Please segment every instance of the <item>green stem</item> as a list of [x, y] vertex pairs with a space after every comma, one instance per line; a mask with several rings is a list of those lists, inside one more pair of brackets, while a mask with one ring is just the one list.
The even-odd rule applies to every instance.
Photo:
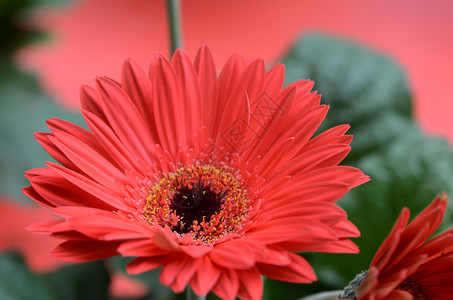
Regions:
[[191, 286], [187, 286], [186, 293], [186, 300], [205, 300], [206, 298], [206, 296], [199, 296], [194, 293], [190, 287]]
[[170, 31], [170, 37], [171, 47], [170, 52], [171, 50], [170, 57], [174, 52], [177, 48], [183, 48], [182, 38], [181, 15], [181, 0], [167, 0], [167, 7], [169, 23]]
[[340, 290], [336, 290], [338, 291], [333, 291], [323, 292], [311, 295], [298, 299], [299, 300], [329, 300], [333, 298], [339, 298], [339, 295], [344, 291]]

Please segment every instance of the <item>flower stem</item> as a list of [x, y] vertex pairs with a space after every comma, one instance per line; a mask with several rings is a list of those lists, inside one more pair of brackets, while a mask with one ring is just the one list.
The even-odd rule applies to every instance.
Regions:
[[299, 300], [329, 300], [333, 298], [339, 298], [340, 294], [344, 291], [340, 290], [336, 290], [338, 291], [331, 291], [323, 292], [311, 295], [298, 299]]
[[181, 17], [181, 0], [167, 0], [167, 7], [170, 32], [171, 51], [170, 56], [172, 55], [177, 48], [183, 48], [182, 38]]
[[190, 287], [191, 286], [187, 286], [186, 293], [186, 300], [205, 300], [206, 298], [206, 296], [199, 296], [194, 293]]

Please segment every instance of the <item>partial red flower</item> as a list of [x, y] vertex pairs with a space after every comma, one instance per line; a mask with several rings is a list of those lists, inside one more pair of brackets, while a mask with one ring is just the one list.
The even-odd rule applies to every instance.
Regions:
[[359, 300], [389, 299], [419, 300], [428, 299], [432, 300], [441, 299], [449, 299], [453, 290], [453, 235], [453, 229], [442, 233], [426, 242], [425, 241], [431, 236], [441, 223], [447, 204], [447, 195], [440, 195], [407, 226], [410, 214], [408, 209], [404, 208], [389, 235], [384, 241], [375, 256], [363, 280], [354, 293]]
[[263, 60], [259, 58], [248, 61], [240, 54], [233, 54], [218, 76], [209, 49], [202, 46], [193, 64], [181, 50], [177, 50], [170, 62], [158, 54], [153, 56], [148, 75], [131, 60], [125, 61], [120, 82], [104, 77], [97, 78], [97, 88], [83, 87], [81, 93], [82, 113], [90, 131], [66, 121], [55, 119], [47, 121], [52, 133], [36, 133], [37, 140], [60, 164], [48, 162], [47, 167], [30, 170], [26, 174], [32, 185], [24, 189], [24, 194], [50, 209], [62, 219], [30, 226], [30, 230], [59, 238], [63, 242], [52, 252], [55, 256], [72, 261], [88, 261], [118, 255], [138, 257], [128, 265], [128, 273], [135, 274], [161, 267], [160, 281], [177, 292], [183, 291], [187, 284], [200, 296], [212, 290], [221, 298], [232, 299], [238, 295], [245, 299], [260, 299], [262, 292], [261, 274], [271, 278], [290, 282], [307, 283], [317, 280], [314, 272], [306, 260], [293, 252], [309, 251], [355, 253], [359, 250], [348, 238], [359, 236], [359, 231], [347, 219], [346, 213], [333, 203], [352, 188], [367, 181], [368, 177], [358, 169], [338, 165], [350, 150], [351, 136], [345, 134], [349, 125], [337, 126], [312, 138], [327, 113], [328, 107], [320, 104], [320, 96], [310, 91], [314, 83], [303, 79], [283, 88], [284, 66], [279, 64], [266, 71]]

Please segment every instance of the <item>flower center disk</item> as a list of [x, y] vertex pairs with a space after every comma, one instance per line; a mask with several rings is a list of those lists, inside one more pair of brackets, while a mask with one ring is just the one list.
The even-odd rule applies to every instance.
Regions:
[[207, 165], [195, 165], [187, 167], [182, 167], [173, 172], [161, 175], [161, 178], [150, 184], [150, 191], [144, 206], [143, 217], [152, 227], [156, 222], [161, 226], [167, 226], [180, 238], [186, 234], [191, 234], [195, 244], [210, 244], [222, 241], [229, 236], [240, 231], [249, 213], [249, 199], [246, 191], [243, 187], [243, 181], [237, 173], [232, 169]]
[[397, 288], [398, 289], [406, 291], [412, 294], [414, 298], [414, 300], [426, 300], [428, 299], [421, 289], [418, 283], [413, 279], [409, 277], [410, 278], [405, 279]]

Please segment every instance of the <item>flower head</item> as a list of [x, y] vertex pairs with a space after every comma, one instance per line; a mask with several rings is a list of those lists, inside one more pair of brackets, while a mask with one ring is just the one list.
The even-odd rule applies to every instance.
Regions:
[[451, 280], [453, 273], [453, 230], [449, 230], [440, 234], [426, 242], [427, 238], [432, 235], [441, 223], [447, 204], [447, 198], [444, 194], [439, 196], [407, 226], [410, 213], [408, 209], [404, 208], [389, 235], [378, 250], [363, 280], [354, 293], [358, 299], [408, 299], [420, 300], [427, 299], [448, 299], [453, 289], [453, 284]]
[[351, 136], [345, 135], [348, 125], [337, 126], [311, 138], [326, 115], [328, 107], [320, 104], [320, 96], [310, 91], [314, 83], [302, 80], [283, 88], [284, 67], [278, 64], [266, 72], [264, 62], [259, 58], [246, 62], [241, 54], [233, 54], [218, 76], [209, 50], [205, 45], [199, 51], [193, 64], [181, 50], [177, 50], [170, 63], [162, 55], [154, 54], [148, 76], [131, 59], [125, 62], [120, 83], [105, 77], [98, 78], [96, 88], [83, 87], [81, 95], [83, 115], [89, 130], [62, 120], [52, 119], [47, 122], [52, 133], [36, 133], [38, 141], [59, 163], [48, 162], [47, 167], [30, 170], [26, 174], [32, 185], [24, 189], [25, 194], [39, 203], [50, 208], [60, 219], [31, 226], [29, 230], [48, 234], [63, 241], [53, 252], [55, 256], [73, 261], [88, 261], [118, 255], [138, 257], [128, 265], [128, 273], [136, 274], [161, 267], [160, 281], [177, 292], [182, 291], [188, 283], [197, 294], [205, 294], [211, 290], [222, 298], [231, 299], [237, 296], [247, 299], [259, 299], [262, 291], [260, 274], [279, 280], [306, 283], [316, 280], [314, 272], [306, 260], [293, 252], [306, 251], [357, 253], [357, 247], [347, 238], [359, 236], [359, 232], [347, 219], [344, 211], [333, 203], [352, 188], [369, 180], [359, 169], [338, 165], [350, 150]]

